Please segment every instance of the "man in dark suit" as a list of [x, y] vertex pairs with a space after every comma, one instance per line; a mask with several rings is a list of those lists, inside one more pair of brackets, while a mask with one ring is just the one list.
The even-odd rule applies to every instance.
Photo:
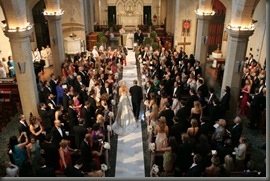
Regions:
[[187, 131], [183, 129], [183, 126], [178, 117], [173, 117], [173, 123], [174, 123], [169, 132], [169, 136], [174, 136], [178, 145], [182, 143], [181, 138], [181, 133], [185, 132]]
[[76, 125], [78, 125], [78, 114], [76, 110], [74, 108], [74, 102], [75, 101], [71, 100], [69, 102], [68, 114], [67, 118], [69, 122], [70, 132], [74, 131], [73, 130], [73, 127]]
[[82, 118], [85, 120], [84, 127], [88, 129], [89, 132], [95, 122], [95, 118], [93, 117], [91, 117], [90, 110], [90, 105], [88, 101], [85, 101], [84, 106], [82, 109]]
[[208, 124], [213, 125], [214, 125], [217, 120], [221, 119], [223, 114], [223, 110], [221, 106], [220, 105], [219, 101], [216, 97], [214, 100], [213, 98], [212, 104], [213, 102], [213, 106], [210, 107], [209, 110], [210, 123]]
[[132, 102], [133, 112], [136, 119], [137, 121], [139, 117], [140, 108], [140, 105], [143, 98], [142, 88], [136, 84], [138, 83], [137, 80], [135, 80], [133, 81], [133, 85], [134, 86], [130, 87], [129, 93], [130, 91]]
[[138, 34], [138, 38], [139, 46], [141, 46], [143, 44], [144, 36], [141, 30], [139, 30]]
[[83, 165], [81, 169], [82, 171], [87, 172], [91, 171], [92, 170], [91, 165], [92, 160], [93, 162], [93, 158], [91, 153], [92, 149], [90, 143], [91, 137], [91, 133], [87, 133], [85, 136], [84, 140], [82, 141], [80, 145], [81, 153], [81, 157], [83, 161]]
[[79, 69], [78, 75], [80, 75], [82, 79], [82, 83], [87, 87], [89, 86], [89, 76], [88, 76], [86, 71], [85, 71], [83, 66], [79, 66], [78, 71]]
[[[26, 119], [24, 114], [20, 114], [19, 117], [19, 121], [20, 123], [18, 127], [19, 134], [23, 133], [21, 132], [26, 132], [28, 139], [31, 133], [28, 125], [28, 123], [27, 125]], [[25, 142], [25, 138], [26, 139], [24, 135], [23, 135], [21, 139], [21, 143]]]
[[65, 170], [64, 174], [68, 177], [84, 177], [84, 173], [80, 170], [82, 168], [83, 164], [83, 161], [80, 157], [78, 160], [77, 158], [76, 164], [73, 166], [69, 166], [71, 165], [67, 166], [67, 168]]
[[72, 96], [70, 91], [70, 87], [64, 90], [65, 92], [65, 94], [63, 96], [63, 108], [65, 112], [67, 112], [69, 105], [69, 100], [72, 100]]
[[56, 88], [58, 80], [56, 79], [55, 74], [51, 73], [53, 74], [50, 75], [51, 79], [49, 83], [51, 90], [52, 94], [55, 95], [56, 95]]
[[229, 109], [230, 103], [230, 87], [228, 86], [226, 86], [224, 91], [225, 91], [223, 95], [222, 94], [221, 102], [221, 106], [223, 110], [222, 116], [225, 118], [226, 117], [226, 113]]
[[49, 104], [52, 104], [54, 111], [56, 107], [56, 104], [54, 100], [55, 96], [51, 93], [48, 93], [47, 96], [46, 104], [49, 108], [50, 107]]
[[96, 103], [95, 97], [96, 95], [95, 91], [92, 89], [90, 92], [89, 96], [88, 97], [88, 101], [90, 104], [90, 112], [91, 116], [95, 117], [95, 113], [97, 108]]
[[52, 167], [48, 167], [46, 164], [46, 160], [42, 157], [39, 157], [38, 162], [39, 166], [40, 164], [40, 169], [36, 171], [36, 176], [39, 177], [56, 177], [55, 171]]
[[234, 119], [234, 124], [230, 131], [231, 138], [232, 140], [232, 144], [233, 148], [238, 146], [239, 140], [241, 136], [243, 128], [241, 121], [241, 118], [238, 116], [237, 115]]
[[194, 68], [195, 68], [195, 78], [197, 81], [197, 77], [199, 74], [202, 75], [202, 69], [200, 65], [200, 61], [196, 60]]
[[250, 129], [254, 129], [258, 128], [260, 122], [261, 116], [261, 114], [263, 110], [262, 107], [263, 109], [263, 95], [261, 94], [259, 94], [259, 90], [257, 87], [255, 90], [255, 94], [252, 98], [250, 105], [250, 121], [249, 125]]
[[75, 137], [75, 144], [77, 149], [80, 149], [80, 145], [83, 140], [85, 136], [86, 133], [87, 135], [87, 128], [84, 127], [85, 120], [82, 118], [80, 118], [78, 123], [79, 123], [78, 125], [74, 126], [73, 130]]
[[[50, 82], [46, 80], [44, 81], [44, 85], [43, 92], [45, 96], [46, 96], [50, 93], [54, 94], [53, 93], [52, 88], [50, 86]], [[44, 98], [46, 99], [47, 97]]]
[[181, 94], [182, 90], [181, 92], [181, 88], [176, 80], [175, 82], [174, 80], [174, 84], [172, 92], [171, 90], [172, 94], [171, 97], [174, 98], [179, 98], [177, 97]]
[[78, 75], [77, 74], [76, 79], [74, 83], [74, 88], [75, 92], [78, 92], [79, 93], [81, 89], [81, 87], [83, 84], [82, 79], [80, 75]]
[[146, 99], [149, 100], [150, 100], [150, 93], [155, 92], [153, 87], [151, 81], [148, 81], [146, 85], [147, 85], [146, 95]]
[[165, 110], [164, 110], [159, 113], [159, 117], [164, 116], [166, 118], [166, 122], [169, 129], [169, 132], [174, 123], [173, 122], [174, 113], [170, 106], [170, 103], [168, 102], [166, 102], [166, 106]]
[[109, 94], [107, 95], [109, 96], [107, 102], [109, 107], [111, 105], [111, 101], [113, 98], [113, 92], [112, 88], [107, 80], [106, 82], [105, 80], [104, 86], [102, 86], [100, 90], [100, 94], [103, 95], [105, 93]]
[[66, 135], [64, 129], [62, 129], [60, 120], [55, 120], [54, 123], [55, 126], [53, 127], [51, 131], [52, 139], [52, 143], [54, 143], [58, 148], [60, 147], [59, 142], [60, 144], [61, 140], [66, 138]]
[[183, 125], [183, 129], [186, 130], [188, 130], [186, 129], [190, 126], [189, 121], [190, 111], [188, 107], [186, 107], [186, 101], [182, 100], [180, 100], [179, 103], [180, 108], [179, 109], [176, 114], [176, 117], [178, 117], [180, 121]]
[[44, 151], [44, 157], [46, 161], [46, 165], [49, 167], [51, 167], [55, 170], [58, 170], [60, 168], [59, 161], [60, 156], [59, 155], [58, 147], [60, 147], [52, 143], [52, 138], [51, 134], [46, 134], [44, 142], [41, 145], [41, 147]]
[[[200, 137], [201, 134], [202, 136], [202, 134], [208, 137], [209, 129], [209, 123], [206, 123], [204, 117], [202, 120], [201, 118], [201, 123], [199, 123], [200, 125], [199, 124], [199, 129], [197, 135], [198, 133], [198, 137]], [[209, 138], [208, 140], [210, 140]]]
[[197, 81], [198, 85], [197, 90], [198, 93], [199, 91], [202, 92], [202, 97], [204, 100], [206, 96], [207, 98], [208, 94], [208, 89], [206, 84], [205, 84], [203, 79], [201, 78], [200, 77]]
[[53, 126], [54, 114], [54, 109], [52, 104], [50, 103], [49, 102], [49, 107], [51, 108], [47, 109], [47, 105], [43, 103], [40, 103], [40, 105], [39, 114], [42, 121], [42, 124], [47, 134], [50, 133]]
[[224, 159], [226, 155], [232, 155], [233, 150], [234, 152], [234, 147], [232, 145], [232, 140], [229, 138], [228, 138], [224, 141], [224, 145], [220, 147], [218, 147], [216, 151], [217, 151], [217, 155], [220, 159], [220, 163], [222, 164], [224, 163]]
[[202, 175], [202, 171], [203, 171], [201, 166], [201, 162], [202, 158], [201, 158], [200, 154], [195, 154], [193, 158], [193, 163], [189, 169], [186, 175], [188, 177], [201, 177]]
[[81, 85], [80, 89], [81, 88], [79, 92], [79, 99], [80, 103], [83, 103], [88, 100], [88, 95], [87, 94], [86, 87], [83, 83], [83, 85]]
[[136, 29], [135, 33], [134, 34], [134, 43], [139, 43], [139, 33], [138, 35], [139, 29]]
[[186, 106], [189, 108], [190, 111], [193, 106], [194, 108], [194, 101], [198, 101], [198, 96], [197, 96], [195, 91], [192, 87], [189, 91], [190, 96], [188, 97]]

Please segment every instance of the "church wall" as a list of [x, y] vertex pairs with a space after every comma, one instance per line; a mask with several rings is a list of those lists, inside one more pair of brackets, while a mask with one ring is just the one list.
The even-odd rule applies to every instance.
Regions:
[[[65, 23], [71, 23], [72, 13], [74, 13], [74, 22], [77, 23], [84, 25], [84, 17], [83, 0], [61, 0], [60, 3], [60, 7], [65, 11], [63, 16], [62, 19], [62, 24]], [[69, 36], [72, 32], [76, 34], [78, 39], [79, 37], [80, 39], [85, 41], [85, 27], [72, 27], [74, 28], [68, 27], [62, 27], [63, 37], [64, 38], [69, 37]]]
[[94, 21], [95, 23], [99, 23], [99, 0], [94, 0]]
[[167, 1], [165, 0], [161, 0], [161, 4], [160, 11], [161, 12], [160, 15], [160, 24], [164, 24], [165, 22], [166, 13], [167, 9]]
[[[9, 55], [11, 55], [12, 54], [10, 45], [9, 38], [5, 36], [3, 31], [1, 29], [0, 31], [0, 61], [2, 61], [2, 57], [5, 57], [7, 61]], [[0, 21], [4, 20], [6, 19], [4, 15], [2, 7], [0, 5]], [[1, 28], [3, 25], [1, 21], [1, 23]]]
[[191, 21], [190, 31], [190, 35], [186, 37], [186, 42], [191, 42], [191, 45], [186, 45], [185, 50], [188, 55], [193, 54], [194, 54], [195, 51], [196, 35], [197, 20], [196, 17], [194, 10], [195, 10], [198, 4], [198, 2], [197, 0], [193, 0], [187, 1], [180, 0], [180, 7], [178, 13], [179, 19], [178, 17], [178, 22], [175, 23], [175, 27], [174, 44], [178, 46], [177, 47], [178, 52], [181, 46], [183, 47], [183, 45], [179, 45], [176, 44], [179, 42], [183, 42], [184, 40], [184, 36], [181, 35], [182, 29], [182, 21], [185, 19], [190, 19]]
[[175, 0], [171, 0], [171, 1], [167, 3], [167, 8], [166, 12], [167, 10], [166, 17], [166, 31], [171, 34], [174, 34], [174, 26], [175, 12], [175, 8], [173, 8], [175, 3]]
[[[38, 1], [39, 0], [29, 0], [29, 1], [27, 0], [26, 3], [26, 7], [27, 21], [33, 23], [34, 23], [34, 21], [32, 11], [33, 7], [35, 6]], [[30, 42], [31, 46], [31, 50], [34, 50], [37, 46], [36, 36], [35, 32], [35, 28], [32, 28], [33, 33], [32, 34], [34, 41], [32, 41]]]
[[[259, 21], [256, 23], [255, 24], [255, 28], [254, 33], [249, 39], [248, 46], [246, 54], [247, 57], [249, 53], [252, 53], [254, 57], [254, 59], [261, 63], [263, 66], [264, 61], [266, 57], [266, 42], [265, 38], [266, 28], [266, 2], [265, 0], [261, 0], [258, 4], [254, 12], [253, 18], [251, 19]], [[252, 48], [252, 51], [250, 51], [250, 48]]]

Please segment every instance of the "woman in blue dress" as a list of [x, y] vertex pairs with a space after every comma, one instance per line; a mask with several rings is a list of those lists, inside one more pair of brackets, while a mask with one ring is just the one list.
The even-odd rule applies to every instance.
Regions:
[[12, 56], [9, 56], [8, 59], [9, 72], [9, 76], [11, 77], [14, 77], [15, 74], [14, 63]]

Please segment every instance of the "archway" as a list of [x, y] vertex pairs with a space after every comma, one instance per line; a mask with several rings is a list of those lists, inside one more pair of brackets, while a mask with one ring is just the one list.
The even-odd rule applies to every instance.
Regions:
[[44, 16], [42, 12], [46, 9], [44, 0], [40, 0], [33, 8], [32, 11], [34, 23], [35, 32], [36, 34], [37, 46], [41, 51], [41, 46], [47, 47], [46, 46], [46, 45], [50, 45], [50, 39], [48, 27], [48, 23]]
[[216, 50], [219, 44], [219, 48], [221, 49], [222, 43], [223, 32], [224, 28], [225, 16], [226, 12], [226, 8], [220, 0], [214, 0], [213, 5], [213, 10], [215, 11], [215, 15], [214, 16], [211, 20], [209, 29], [208, 46], [208, 53], [209, 55], [213, 53], [212, 52]]

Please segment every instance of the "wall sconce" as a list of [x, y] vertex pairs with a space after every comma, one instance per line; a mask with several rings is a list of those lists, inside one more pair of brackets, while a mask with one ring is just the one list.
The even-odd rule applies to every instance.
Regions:
[[17, 65], [18, 63], [18, 67], [20, 74], [24, 74], [26, 69], [26, 62], [18, 62]]

